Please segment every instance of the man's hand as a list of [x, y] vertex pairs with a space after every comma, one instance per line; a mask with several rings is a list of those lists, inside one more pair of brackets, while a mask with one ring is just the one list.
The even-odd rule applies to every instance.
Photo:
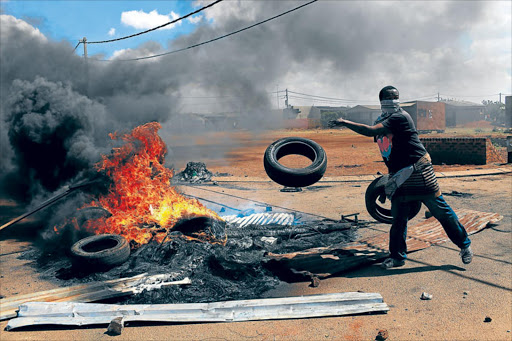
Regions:
[[336, 120], [332, 120], [328, 122], [328, 125], [330, 128], [339, 127], [343, 126], [345, 121], [343, 118], [340, 118]]

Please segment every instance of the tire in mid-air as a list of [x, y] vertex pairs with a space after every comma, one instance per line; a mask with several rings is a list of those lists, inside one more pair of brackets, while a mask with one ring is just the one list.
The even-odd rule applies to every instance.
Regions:
[[[309, 139], [297, 137], [286, 137], [278, 140], [269, 145], [264, 154], [264, 167], [267, 174], [274, 182], [287, 187], [305, 187], [313, 184], [320, 180], [326, 171], [327, 163], [327, 158], [324, 149], [317, 143]], [[289, 168], [278, 162], [281, 158], [288, 155], [301, 155], [307, 157], [312, 163], [306, 167], [302, 168]]]
[[124, 263], [128, 258], [130, 254], [130, 246], [127, 240], [122, 236], [114, 234], [103, 234], [99, 235], [94, 235], [77, 241], [71, 248], [71, 253], [74, 265], [82, 266], [82, 265], [95, 267], [98, 268], [110, 268]]
[[[365, 194], [365, 202], [368, 213], [376, 220], [382, 223], [391, 224], [392, 222], [392, 217], [391, 210], [383, 206], [387, 199], [385, 193], [385, 185], [388, 180], [388, 175], [384, 175], [372, 181], [368, 187]], [[409, 220], [415, 217], [421, 209], [421, 201], [415, 201], [410, 203]]]

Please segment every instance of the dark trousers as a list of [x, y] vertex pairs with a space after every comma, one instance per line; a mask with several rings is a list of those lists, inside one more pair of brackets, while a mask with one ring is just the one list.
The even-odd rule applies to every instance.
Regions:
[[[471, 242], [465, 229], [459, 221], [457, 216], [442, 196], [436, 197], [426, 197], [421, 200], [433, 215], [441, 224], [451, 241], [461, 249], [469, 246]], [[391, 212], [392, 216], [392, 225], [390, 231], [390, 241], [389, 245], [390, 257], [397, 259], [406, 259], [407, 246], [406, 245], [407, 227], [410, 203], [397, 198], [392, 200]]]

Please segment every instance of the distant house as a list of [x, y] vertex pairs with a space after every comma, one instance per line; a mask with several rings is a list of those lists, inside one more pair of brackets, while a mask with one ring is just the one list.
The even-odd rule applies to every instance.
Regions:
[[346, 111], [346, 117], [348, 120], [363, 124], [372, 125], [375, 121], [381, 114], [381, 105], [358, 105], [351, 108]]
[[[410, 114], [418, 131], [445, 131], [445, 117], [444, 104], [437, 102], [414, 101], [412, 102], [401, 103], [401, 107]], [[346, 110], [346, 116], [348, 120], [369, 125], [373, 125], [376, 120], [381, 114], [381, 109], [380, 105], [359, 105]]]
[[456, 101], [444, 100], [440, 102], [445, 103], [446, 120], [446, 127], [454, 127], [462, 125], [471, 122], [486, 120], [485, 111], [485, 106], [481, 104], [474, 103], [465, 101]]
[[316, 128], [320, 127], [321, 113], [320, 109], [314, 106], [291, 106], [288, 108], [283, 109], [283, 116], [285, 128], [300, 128], [305, 129], [312, 128]]
[[443, 132], [446, 128], [445, 107], [444, 103], [440, 102], [414, 101], [403, 103], [401, 105], [411, 116], [418, 132], [433, 132], [431, 131]]

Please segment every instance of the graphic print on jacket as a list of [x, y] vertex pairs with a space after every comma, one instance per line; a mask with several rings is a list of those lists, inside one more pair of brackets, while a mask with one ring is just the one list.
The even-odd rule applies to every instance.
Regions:
[[389, 161], [389, 157], [390, 157], [393, 145], [392, 144], [393, 134], [389, 133], [391, 134], [389, 134], [385, 136], [378, 136], [376, 139], [379, 149], [383, 158], [387, 161]]

